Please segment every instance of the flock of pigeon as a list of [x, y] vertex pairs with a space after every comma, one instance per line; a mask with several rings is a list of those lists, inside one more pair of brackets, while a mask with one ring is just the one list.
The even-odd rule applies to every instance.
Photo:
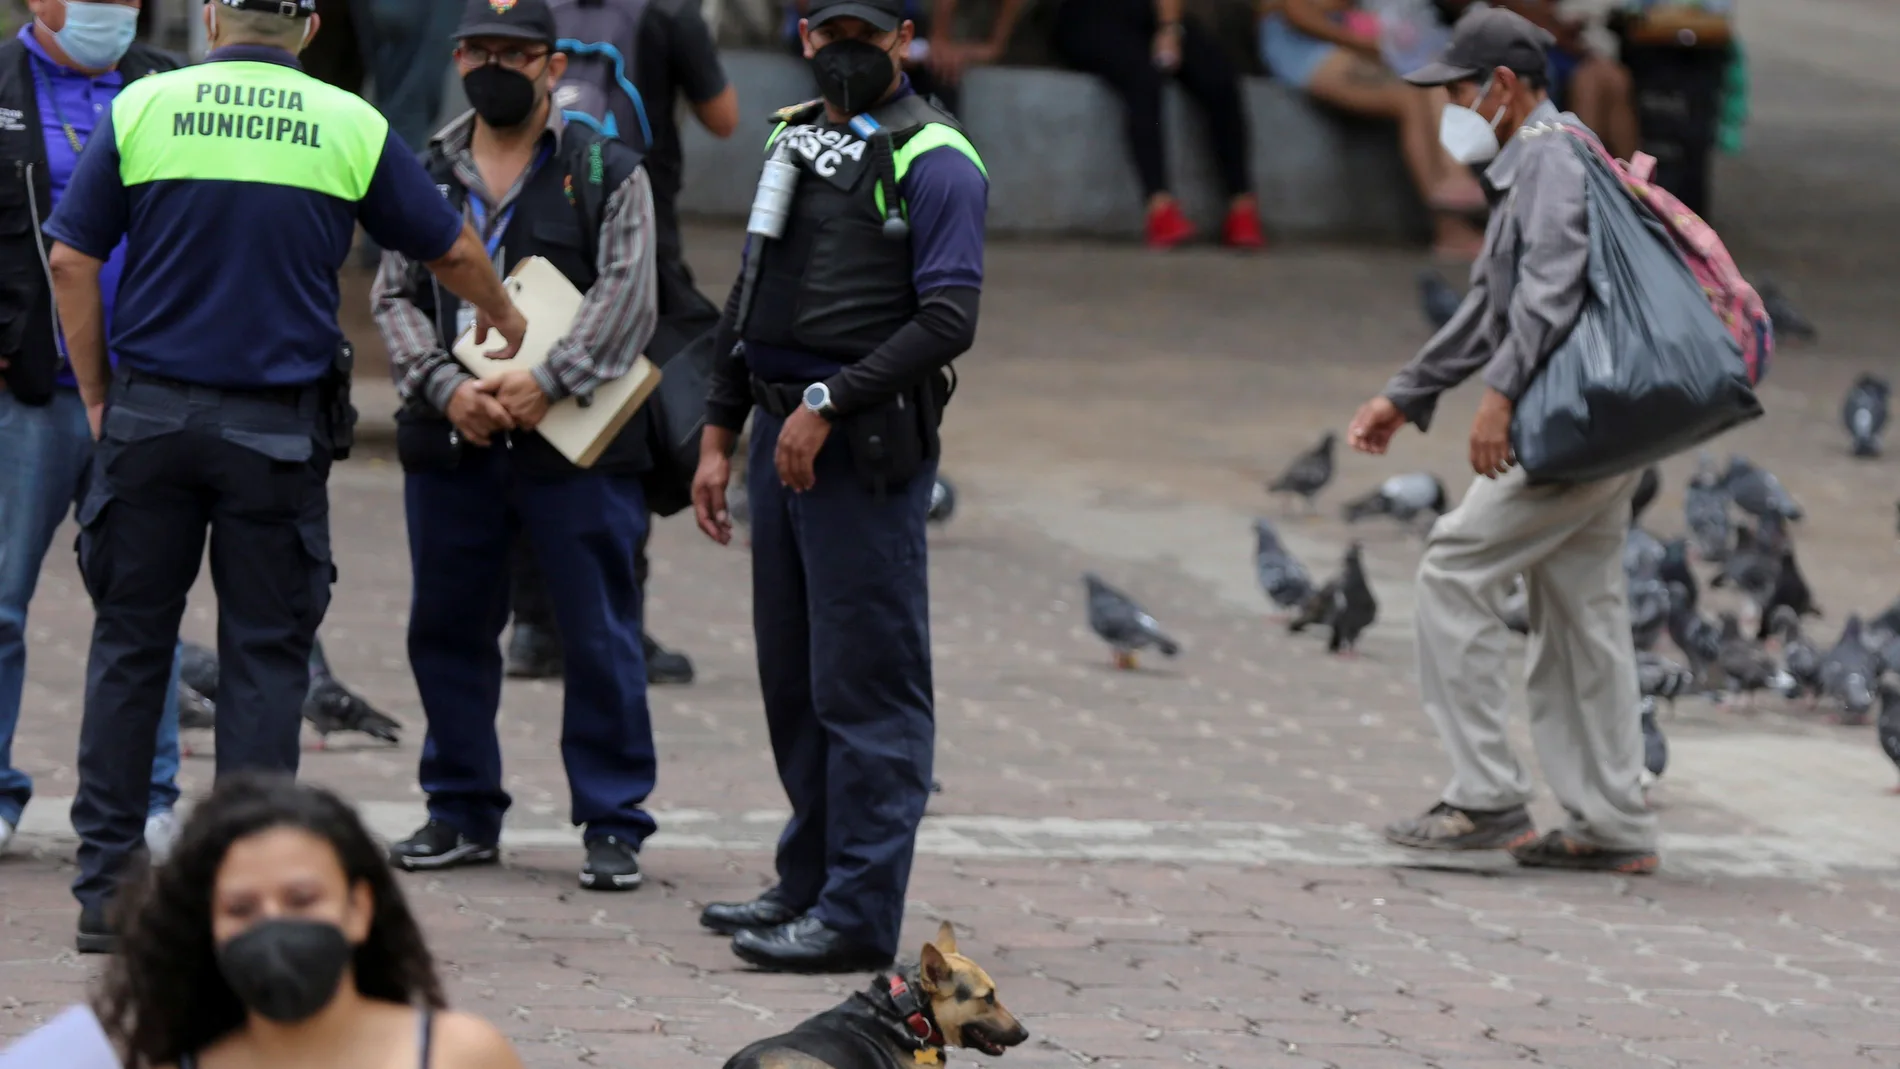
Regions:
[[[379, 711], [334, 679], [320, 641], [314, 643], [310, 660], [310, 683], [301, 713], [317, 734], [322, 749], [331, 735], [346, 732], [360, 733], [393, 744], [400, 742], [402, 723]], [[220, 693], [220, 668], [215, 651], [186, 641], [182, 646], [178, 688], [181, 731], [215, 730], [217, 701]], [[183, 752], [191, 753], [187, 741]]]
[[[1656, 722], [1657, 703], [1694, 693], [1744, 703], [1763, 691], [1838, 707], [1840, 724], [1865, 725], [1873, 713], [1881, 747], [1900, 769], [1900, 684], [1887, 677], [1900, 674], [1900, 600], [1870, 620], [1851, 614], [1825, 653], [1805, 632], [1803, 620], [1822, 616], [1797, 561], [1792, 529], [1805, 514], [1776, 476], [1743, 456], [1732, 456], [1724, 467], [1705, 452], [1683, 498], [1688, 535], [1665, 542], [1642, 527], [1640, 520], [1661, 490], [1660, 472], [1646, 469], [1635, 496], [1624, 555], [1633, 638], [1637, 651], [1647, 772], [1652, 783], [1667, 763], [1667, 745]], [[1364, 571], [1359, 542], [1350, 543], [1338, 574], [1320, 585], [1287, 549], [1271, 521], [1255, 519], [1255, 569], [1268, 600], [1290, 616], [1290, 632], [1326, 627], [1330, 653], [1352, 655], [1359, 635], [1376, 620], [1378, 605]], [[1089, 626], [1110, 645], [1117, 667], [1134, 668], [1136, 651], [1152, 647], [1170, 658], [1181, 648], [1135, 600], [1091, 574], [1085, 575]], [[1383, 515], [1420, 532], [1449, 507], [1443, 482], [1428, 472], [1392, 476], [1342, 509], [1348, 524]], [[1888, 387], [1873, 375], [1864, 375], [1850, 392], [1842, 411], [1855, 456], [1877, 456], [1887, 416]], [[1334, 477], [1335, 435], [1328, 433], [1266, 487], [1271, 494], [1299, 497], [1311, 514], [1317, 497]], [[1712, 570], [1707, 585], [1739, 594], [1742, 608], [1706, 617], [1693, 562]], [[1513, 631], [1528, 633], [1522, 577], [1499, 599], [1499, 614]], [[1686, 665], [1655, 652], [1666, 636]]]

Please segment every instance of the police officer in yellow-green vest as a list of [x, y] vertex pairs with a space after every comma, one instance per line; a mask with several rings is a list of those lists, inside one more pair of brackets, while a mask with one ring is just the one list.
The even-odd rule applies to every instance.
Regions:
[[[119, 95], [84, 152], [57, 211], [46, 224], [56, 301], [73, 368], [98, 445], [78, 512], [80, 573], [95, 605], [73, 819], [79, 837], [80, 950], [114, 950], [106, 909], [118, 877], [142, 845], [150, 770], [180, 619], [207, 545], [218, 604], [221, 678], [216, 743], [218, 773], [250, 768], [295, 772], [312, 644], [334, 581], [326, 484], [332, 461], [349, 437], [347, 349], [337, 323], [339, 275], [358, 223], [381, 245], [429, 265], [444, 285], [478, 309], [478, 320], [518, 349], [525, 327], [480, 244], [373, 106], [302, 73], [296, 57], [319, 29], [314, 0], [212, 0], [204, 13], [212, 49], [204, 65], [138, 80]], [[100, 267], [122, 239], [128, 248], [109, 339], [101, 315]]]

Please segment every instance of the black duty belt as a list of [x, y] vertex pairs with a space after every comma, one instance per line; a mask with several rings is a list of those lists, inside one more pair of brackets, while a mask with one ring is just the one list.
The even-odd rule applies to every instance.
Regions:
[[292, 406], [298, 406], [315, 386], [227, 387], [195, 383], [122, 367], [117, 374], [129, 385], [141, 385], [154, 386], [178, 392], [197, 390], [213, 390], [230, 396]]
[[754, 376], [751, 380], [751, 391], [756, 405], [768, 414], [780, 419], [788, 418], [794, 411], [803, 406], [804, 393], [807, 387], [789, 383], [768, 383]]

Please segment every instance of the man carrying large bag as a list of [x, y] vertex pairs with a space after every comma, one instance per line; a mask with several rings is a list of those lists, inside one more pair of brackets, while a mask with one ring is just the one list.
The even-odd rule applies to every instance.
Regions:
[[[1628, 277], [1604, 278], [1611, 265], [1593, 262], [1592, 221], [1606, 211], [1640, 211], [1612, 182], [1613, 203], [1592, 203], [1590, 167], [1599, 165], [1579, 147], [1583, 124], [1548, 101], [1545, 51], [1551, 36], [1513, 12], [1480, 8], [1460, 19], [1442, 59], [1408, 75], [1415, 84], [1446, 86], [1453, 102], [1442, 120], [1441, 141], [1464, 164], [1489, 164], [1482, 178], [1494, 205], [1483, 252], [1471, 273], [1471, 291], [1453, 319], [1354, 417], [1348, 440], [1361, 452], [1382, 453], [1404, 422], [1428, 428], [1439, 395], [1481, 370], [1486, 389], [1470, 435], [1470, 461], [1479, 476], [1458, 507], [1435, 523], [1418, 575], [1416, 626], [1422, 698], [1451, 758], [1452, 776], [1440, 803], [1421, 816], [1388, 826], [1386, 836], [1402, 846], [1438, 850], [1508, 850], [1523, 865], [1643, 874], [1658, 867], [1656, 822], [1643, 797], [1637, 679], [1621, 555], [1639, 468], [1653, 450], [1592, 441], [1599, 462], [1586, 480], [1518, 467], [1518, 454], [1542, 450], [1541, 427], [1513, 419], [1526, 399], [1548, 401], [1547, 374], [1590, 387], [1671, 370], [1735, 372], [1748, 393], [1740, 355], [1665, 234], [1644, 235], [1682, 286], [1665, 322], [1607, 331], [1604, 323], [1628, 324]], [[1569, 816], [1567, 826], [1539, 837], [1526, 807], [1533, 786], [1507, 739], [1506, 628], [1494, 609], [1499, 588], [1521, 573], [1528, 587], [1531, 631], [1527, 688], [1532, 735], [1552, 792]], [[1734, 398], [1689, 397], [1668, 389], [1684, 419]], [[1657, 392], [1646, 380], [1631, 387], [1648, 400]]]

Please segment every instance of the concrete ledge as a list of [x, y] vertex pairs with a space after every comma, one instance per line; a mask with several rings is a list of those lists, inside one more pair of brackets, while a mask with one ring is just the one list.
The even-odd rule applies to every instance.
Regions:
[[[985, 68], [970, 73], [964, 87], [961, 118], [991, 171], [991, 230], [1001, 234], [1133, 237], [1140, 233], [1142, 215], [1138, 186], [1126, 151], [1119, 103], [1096, 78], [1068, 71], [1028, 68]], [[1320, 110], [1294, 91], [1265, 79], [1250, 78], [1245, 87], [1253, 145], [1252, 169], [1268, 228], [1275, 238], [1411, 241], [1424, 237], [1426, 217], [1408, 182], [1390, 125], [1355, 121]], [[733, 138], [722, 143], [689, 122], [683, 132], [688, 175], [680, 206], [688, 213], [727, 219], [742, 219], [751, 202], [773, 109], [817, 95], [803, 62], [782, 54], [738, 50], [722, 57], [740, 96], [743, 122]], [[1168, 102], [1170, 159], [1177, 194], [1202, 226], [1216, 225], [1222, 206], [1201, 114], [1174, 88]]]

